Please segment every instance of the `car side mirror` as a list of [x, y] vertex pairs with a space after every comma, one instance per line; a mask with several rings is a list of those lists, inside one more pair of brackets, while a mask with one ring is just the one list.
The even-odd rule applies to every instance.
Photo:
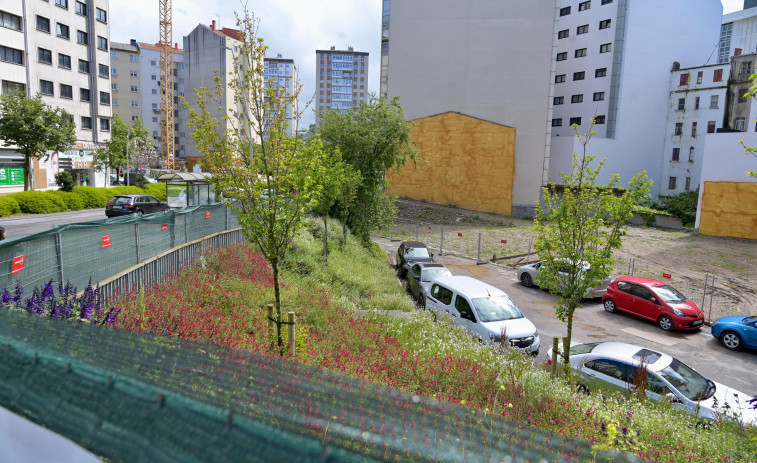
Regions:
[[665, 394], [664, 398], [672, 403], [681, 403], [681, 401], [676, 395], [671, 392]]
[[658, 305], [660, 305], [660, 303], [657, 298], [653, 297], [649, 300], [652, 302]]
[[434, 255], [435, 254], [431, 253], [430, 254], [431, 259], [433, 259]]
[[416, 280], [420, 280], [420, 276], [416, 275], [413, 275], [413, 278]]

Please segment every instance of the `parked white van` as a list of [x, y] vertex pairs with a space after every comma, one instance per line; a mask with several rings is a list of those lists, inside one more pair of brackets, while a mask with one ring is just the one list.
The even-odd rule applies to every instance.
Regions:
[[425, 307], [436, 315], [448, 314], [454, 322], [462, 326], [473, 336], [487, 343], [500, 342], [503, 331], [510, 346], [534, 355], [538, 354], [540, 343], [537, 329], [522, 313], [505, 292], [479, 280], [465, 276], [449, 276], [433, 279]]

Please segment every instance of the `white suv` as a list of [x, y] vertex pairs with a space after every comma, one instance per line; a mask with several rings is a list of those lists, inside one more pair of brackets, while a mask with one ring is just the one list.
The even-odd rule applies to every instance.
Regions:
[[433, 279], [426, 301], [426, 308], [436, 314], [448, 314], [454, 322], [466, 329], [470, 334], [484, 342], [500, 342], [503, 332], [509, 346], [534, 355], [538, 354], [540, 343], [537, 329], [520, 311], [506, 293], [497, 288], [476, 279], [464, 276], [449, 276]]

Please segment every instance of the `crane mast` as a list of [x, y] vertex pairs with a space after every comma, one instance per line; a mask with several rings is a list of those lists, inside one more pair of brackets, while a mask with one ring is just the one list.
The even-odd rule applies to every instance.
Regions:
[[176, 168], [175, 155], [174, 104], [174, 85], [173, 62], [172, 33], [172, 0], [159, 0], [160, 39], [161, 107], [161, 147], [163, 156], [166, 162], [166, 168], [172, 170]]

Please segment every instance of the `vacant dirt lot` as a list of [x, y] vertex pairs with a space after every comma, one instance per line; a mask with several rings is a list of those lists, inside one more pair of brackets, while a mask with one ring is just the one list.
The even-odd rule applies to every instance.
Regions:
[[[748, 240], [704, 236], [690, 230], [675, 231], [629, 225], [622, 249], [616, 253], [616, 275], [632, 274], [663, 280], [663, 274], [671, 274], [671, 284], [700, 305], [708, 318], [714, 319], [724, 315], [739, 314], [757, 314], [757, 242]], [[486, 261], [494, 257], [512, 256], [527, 253], [534, 235], [531, 221], [447, 206], [441, 206], [414, 200], [399, 199], [397, 225], [381, 234], [385, 237], [398, 240], [419, 239], [435, 249]], [[525, 262], [526, 257], [497, 259], [498, 264], [515, 268]]]

